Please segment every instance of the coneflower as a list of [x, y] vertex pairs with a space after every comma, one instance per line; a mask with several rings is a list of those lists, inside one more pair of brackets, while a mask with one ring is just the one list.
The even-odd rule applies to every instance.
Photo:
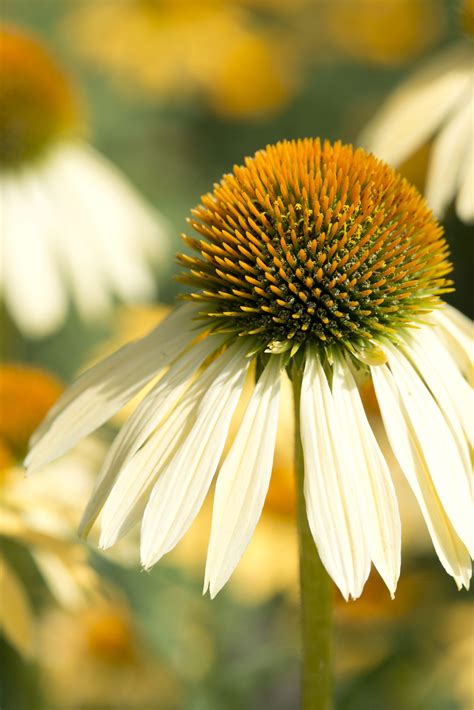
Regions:
[[[400, 568], [400, 523], [396, 497], [388, 467], [369, 424], [357, 387], [360, 380], [372, 378], [390, 444], [417, 498], [441, 562], [460, 587], [470, 585], [472, 534], [470, 503], [468, 432], [469, 387], [462, 373], [468, 362], [468, 325], [438, 297], [452, 289], [447, 245], [441, 229], [417, 191], [385, 164], [358, 148], [309, 139], [270, 145], [221, 180], [194, 211], [190, 224], [201, 238], [184, 237], [196, 255], [181, 255], [182, 279], [191, 285], [190, 303], [178, 308], [147, 337], [128, 345], [83, 375], [53, 408], [36, 435], [27, 462], [31, 469], [63, 453], [79, 439], [100, 425], [156, 375], [162, 374], [116, 438], [83, 518], [82, 531], [86, 532], [102, 509], [102, 547], [110, 546], [141, 519], [141, 559], [147, 569], [177, 544], [197, 515], [219, 466], [204, 586], [214, 597], [233, 572], [250, 539], [262, 511], [271, 473], [277, 424], [281, 373], [286, 370], [292, 379], [295, 404], [296, 457], [305, 659], [304, 707], [327, 708], [329, 701], [329, 585], [320, 561], [346, 598], [360, 596], [372, 562], [394, 595]], [[220, 461], [228, 431], [251, 361], [257, 363], [255, 387], [227, 455]]]
[[84, 320], [95, 320], [109, 313], [116, 295], [126, 302], [153, 297], [155, 287], [151, 263], [159, 255], [165, 240], [164, 221], [147, 206], [120, 172], [81, 138], [84, 131], [83, 111], [75, 87], [55, 59], [37, 40], [15, 27], [0, 24], [0, 182], [2, 225], [2, 276], [0, 286], [0, 298], [20, 331], [28, 337], [44, 337], [59, 328], [65, 322], [71, 301]]

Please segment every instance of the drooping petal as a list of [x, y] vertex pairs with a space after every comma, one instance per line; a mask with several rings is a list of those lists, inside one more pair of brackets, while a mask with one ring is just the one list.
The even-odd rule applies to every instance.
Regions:
[[270, 480], [273, 462], [278, 421], [281, 358], [272, 355], [254, 390], [231, 448], [226, 457], [218, 476], [215, 493], [212, 526], [207, 559], [204, 589], [210, 588], [211, 599], [217, 594], [232, 574], [249, 542], [262, 511]]
[[388, 343], [389, 364], [407, 416], [417, 440], [418, 445], [426, 462], [434, 486], [453, 527], [470, 552], [474, 551], [472, 496], [460, 453], [447, 422], [430, 392], [399, 348]]
[[143, 233], [155, 241], [155, 257], [160, 251], [160, 244], [164, 239], [163, 228], [153, 219], [151, 208], [147, 209], [140, 198], [109, 163], [86, 145], [71, 143], [56, 151], [50, 173], [51, 178], [62, 184], [62, 196], [72, 209], [74, 203], [80, 205], [77, 224], [68, 226], [70, 233], [76, 242], [80, 230], [95, 255], [95, 261], [102, 273], [102, 278], [110, 291], [127, 300], [145, 299], [153, 295], [154, 287], [151, 271], [142, 241]]
[[[106, 463], [99, 485], [92, 495], [81, 522], [81, 531], [87, 531], [101, 508], [105, 504], [102, 516], [100, 545], [104, 548], [111, 546], [141, 519], [152, 488], [161, 472], [184, 442], [192, 427], [202, 399], [214, 376], [214, 368], [207, 368], [185, 392], [192, 374], [221, 341], [221, 336], [209, 336], [176, 362], [169, 372], [171, 376], [163, 386], [149, 393], [139, 408], [138, 416], [132, 415], [135, 425], [129, 428], [129, 435], [121, 436], [123, 429], [117, 438], [119, 445], [108, 459], [112, 465]], [[138, 426], [141, 421], [142, 429]]]
[[429, 315], [437, 325], [440, 335], [443, 337], [450, 352], [468, 381], [474, 384], [474, 368], [473, 364], [474, 346], [474, 326], [470, 319], [465, 316], [456, 309], [446, 304], [441, 308], [437, 308]]
[[144, 445], [130, 458], [126, 462], [120, 470], [117, 477], [107, 486], [103, 484], [97, 492], [92, 496], [81, 522], [81, 532], [88, 532], [102, 505], [100, 547], [104, 549], [111, 547], [141, 520], [152, 490], [161, 472], [170, 462], [189, 434], [196, 417], [200, 402], [205, 393], [204, 378], [200, 377], [199, 388], [191, 387]]
[[409, 484], [417, 500], [426, 523], [436, 551], [441, 562], [448, 573], [453, 576], [458, 587], [464, 586], [468, 588], [471, 575], [471, 563], [468, 551], [457, 535], [442, 505], [432, 480], [424, 457], [398, 391], [392, 374], [386, 365], [371, 368], [371, 374], [381, 412], [385, 430], [392, 449]]
[[2, 289], [4, 302], [14, 321], [27, 336], [42, 337], [57, 329], [65, 320], [67, 309], [67, 298], [65, 286], [44, 224], [32, 209], [25, 206], [32, 178], [29, 174], [24, 173], [13, 179], [2, 178], [0, 185], [1, 194], [2, 232], [1, 266], [3, 283]]
[[246, 356], [247, 344], [238, 343], [229, 347], [226, 352], [210, 365], [207, 371], [209, 384], [200, 402], [194, 425], [183, 443], [171, 461], [161, 473], [155, 485], [145, 510], [142, 524], [141, 553], [142, 564], [147, 568], [153, 565], [181, 539], [197, 514], [207, 493], [221, 456], [228, 432], [231, 419], [241, 393], [249, 362]]
[[24, 464], [30, 469], [38, 468], [63, 454], [82, 438], [86, 436], [100, 426], [123, 406], [154, 376], [183, 350], [197, 336], [191, 320], [197, 308], [193, 305], [186, 305], [175, 310], [149, 334], [143, 338], [128, 344], [87, 371], [72, 384], [50, 411], [32, 439], [33, 446]]
[[346, 465], [352, 467], [364, 533], [372, 561], [387, 585], [392, 596], [394, 595], [400, 572], [401, 552], [401, 525], [396, 495], [387, 464], [376, 440], [366, 416], [359, 392], [346, 360], [337, 357], [334, 363], [332, 387], [336, 416], [342, 431], [341, 435], [349, 445], [350, 457]]
[[339, 425], [332, 396], [323, 367], [317, 354], [308, 353], [304, 370], [301, 395], [301, 437], [304, 454], [305, 476], [305, 495], [309, 525], [317, 546], [322, 562], [346, 599], [350, 596], [356, 599], [360, 594], [370, 571], [370, 554], [367, 547], [359, 509], [351, 459], [344, 447], [343, 437], [339, 437]]
[[73, 302], [80, 316], [86, 320], [98, 320], [105, 317], [111, 311], [113, 303], [112, 286], [108, 277], [108, 264], [98, 257], [98, 236], [90, 224], [85, 223], [83, 208], [77, 198], [70, 190], [67, 181], [58, 169], [58, 157], [54, 154], [42, 165], [38, 189], [30, 196], [37, 209], [41, 209], [49, 215], [48, 231], [54, 246], [55, 255], [68, 287]]
[[466, 147], [466, 151], [464, 156], [460, 178], [460, 184], [456, 201], [456, 212], [458, 216], [462, 221], [470, 224], [474, 222], [474, 127], [472, 119], [472, 114], [474, 110], [474, 101], [471, 91], [471, 116], [470, 133]]
[[455, 363], [432, 328], [427, 327], [413, 330], [407, 338], [406, 350], [412, 362], [419, 371], [438, 403], [449, 425], [456, 440], [467, 471], [471, 473], [472, 468], [466, 438], [474, 448], [474, 423], [473, 419], [474, 405], [474, 398], [473, 391], [461, 374]]
[[[469, 149], [469, 144], [472, 138], [473, 105], [470, 100], [471, 88], [466, 98], [464, 106], [448, 121], [435, 141], [431, 152], [429, 169], [427, 175], [425, 191], [426, 198], [435, 215], [439, 218], [443, 217], [448, 206], [454, 199], [461, 178], [460, 169], [464, 163], [463, 157]], [[470, 187], [474, 190], [474, 185]]]
[[468, 44], [461, 43], [440, 54], [394, 92], [361, 136], [360, 143], [380, 158], [393, 165], [399, 165], [414, 151], [429, 139], [462, 96], [470, 89], [472, 54]]
[[[169, 369], [145, 397], [117, 435], [105, 459], [89, 502], [83, 515], [79, 529], [81, 535], [87, 534], [110, 493], [118, 475], [122, 476], [123, 468], [163, 420], [172, 415], [176, 419], [173, 409], [193, 376], [207, 357], [211, 355], [224, 340], [223, 336], [210, 335], [196, 344], [175, 361]], [[178, 419], [175, 423], [176, 429], [183, 429]], [[103, 545], [109, 547], [111, 543], [103, 541]], [[168, 421], [164, 427], [169, 428]]]

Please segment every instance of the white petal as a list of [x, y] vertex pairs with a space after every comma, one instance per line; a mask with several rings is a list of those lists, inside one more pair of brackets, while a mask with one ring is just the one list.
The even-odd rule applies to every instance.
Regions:
[[153, 220], [151, 210], [147, 210], [132, 190], [108, 163], [86, 146], [65, 145], [56, 152], [55, 161], [51, 174], [63, 185], [62, 191], [72, 210], [74, 204], [81, 206], [77, 224], [69, 227], [71, 234], [77, 239], [81, 230], [95, 253], [97, 263], [103, 273], [102, 279], [107, 283], [109, 288], [126, 300], [143, 300], [153, 295], [154, 287], [151, 270], [148, 264], [148, 257], [140, 240], [144, 230], [156, 238], [156, 251], [159, 252], [159, 241], [164, 239], [161, 226]]
[[407, 338], [407, 352], [436, 399], [447, 421], [458, 444], [467, 471], [471, 473], [471, 465], [468, 447], [466, 441], [466, 437], [474, 448], [474, 423], [473, 419], [474, 405], [473, 392], [464, 378], [433, 328], [429, 327], [423, 327], [418, 329], [414, 329]]
[[198, 390], [193, 386], [182, 398], [166, 419], [144, 445], [124, 465], [112, 486], [103, 484], [98, 491], [92, 496], [81, 522], [82, 531], [87, 532], [102, 506], [100, 546], [103, 550], [112, 546], [141, 520], [151, 492], [161, 472], [168, 464], [185, 441], [195, 421], [200, 401], [204, 394], [209, 383], [207, 379], [204, 387], [204, 378], [200, 378]]
[[389, 364], [407, 414], [430, 473], [434, 485], [444, 508], [457, 534], [472, 553], [474, 549], [472, 495], [458, 448], [451, 432], [436, 402], [420, 377], [399, 349], [390, 344], [386, 346], [389, 354]]
[[22, 332], [31, 337], [45, 336], [58, 328], [65, 320], [67, 308], [66, 292], [41, 214], [37, 213], [29, 198], [30, 188], [33, 179], [28, 173], [21, 173], [9, 179], [2, 178], [1, 185], [2, 233], [2, 256], [3, 296], [7, 309]]
[[68, 389], [50, 411], [32, 439], [33, 446], [25, 462], [29, 469], [36, 468], [60, 456], [81, 439], [101, 425], [114, 414], [128, 401], [156, 374], [173, 360], [197, 335], [191, 320], [197, 309], [194, 305], [186, 305], [175, 310], [149, 334], [143, 338], [128, 344], [84, 373]]
[[400, 573], [401, 551], [401, 527], [397, 501], [388, 466], [379, 447], [366, 416], [357, 386], [351, 373], [347, 361], [336, 357], [334, 364], [332, 389], [336, 415], [341, 428], [339, 436], [349, 444], [349, 458], [348, 465], [353, 469], [354, 483], [357, 494], [362, 526], [371, 558], [393, 597]]
[[232, 346], [211, 365], [206, 372], [210, 379], [208, 387], [201, 401], [194, 426], [181, 447], [158, 479], [145, 510], [142, 527], [141, 556], [143, 565], [148, 568], [157, 562], [161, 556], [173, 548], [185, 533], [197, 514], [207, 493], [221, 456], [234, 410], [241, 393], [249, 361], [246, 355], [248, 345], [240, 343]]
[[445, 512], [431, 478], [424, 456], [396, 385], [392, 374], [386, 365], [371, 368], [371, 373], [387, 436], [392, 449], [409, 484], [413, 491], [425, 520], [439, 558], [448, 573], [453, 576], [458, 586], [468, 587], [471, 574], [471, 564], [468, 551], [457, 535]]
[[204, 592], [209, 587], [213, 599], [231, 576], [250, 540], [262, 511], [270, 480], [273, 462], [278, 421], [278, 411], [280, 384], [281, 358], [272, 355], [254, 390], [231, 448], [219, 472], [215, 493], [211, 533], [207, 559]]
[[[460, 179], [466, 155], [469, 151], [469, 145], [472, 134], [473, 106], [468, 95], [467, 100], [446, 124], [435, 141], [431, 150], [430, 161], [426, 179], [425, 194], [428, 203], [437, 217], [442, 218], [449, 204], [454, 200]], [[471, 186], [474, 192], [474, 185]]]
[[96, 319], [105, 315], [110, 311], [112, 304], [112, 292], [106, 274], [107, 264], [103, 264], [99, 261], [97, 251], [97, 239], [89, 225], [84, 223], [82, 207], [74, 197], [57, 166], [59, 149], [52, 154], [41, 166], [36, 187], [29, 196], [30, 202], [34, 207], [35, 211], [44, 215], [45, 225], [58, 265], [69, 288], [72, 300], [80, 315], [86, 319]]
[[430, 315], [433, 320], [438, 326], [440, 334], [445, 341], [452, 355], [458, 364], [461, 370], [471, 383], [474, 379], [473, 365], [474, 343], [474, 325], [468, 318], [451, 306], [444, 304], [443, 308], [436, 308]]
[[470, 102], [470, 115], [471, 119], [470, 128], [463, 164], [458, 195], [456, 202], [456, 212], [459, 218], [466, 223], [470, 223], [474, 222], [474, 120], [473, 116], [474, 112], [474, 101], [473, 92], [471, 89]]
[[163, 217], [150, 206], [116, 166], [84, 142], [69, 146], [70, 159], [80, 166], [84, 175], [88, 175], [98, 197], [100, 196], [99, 204], [103, 206], [101, 225], [104, 231], [112, 229], [120, 239], [123, 249], [128, 242], [133, 254], [145, 254], [150, 258], [156, 258], [157, 255], [166, 253], [166, 225]]
[[[183, 429], [179, 416], [185, 417], [182, 411], [185, 403], [179, 401], [192, 377], [207, 357], [211, 355], [223, 341], [223, 336], [215, 336], [206, 337], [179, 357], [142, 401], [128, 421], [121, 429], [108, 453], [101, 470], [98, 480], [82, 518], [79, 530], [80, 535], [87, 534], [110, 493], [113, 485], [112, 493], [106, 507], [110, 514], [103, 513], [102, 527], [105, 532], [101, 540], [101, 546], [108, 547], [116, 542], [116, 531], [122, 527], [121, 519], [128, 516], [128, 508], [132, 509], [137, 505], [132, 491], [140, 489], [140, 485], [133, 486], [133, 476], [146, 476], [146, 468], [142, 462], [139, 473], [134, 472], [138, 462], [137, 458], [132, 466], [125, 465], [136, 453], [158, 426], [159, 428], [153, 446], [156, 450], [155, 461], [161, 459], [170, 448], [175, 438], [170, 428], [172, 419], [177, 434]], [[148, 450], [144, 446], [139, 458], [146, 456]], [[104, 516], [112, 519], [111, 524], [106, 523]], [[174, 409], [178, 402], [180, 407]]]
[[382, 108], [364, 131], [360, 139], [361, 144], [380, 158], [393, 165], [399, 165], [414, 151], [428, 140], [470, 86], [472, 66], [472, 53], [469, 44], [460, 43], [440, 54], [401, 86], [391, 95]]
[[370, 557], [365, 540], [352, 471], [352, 464], [339, 435], [339, 425], [332, 396], [323, 367], [317, 354], [309, 353], [306, 359], [301, 392], [301, 437], [304, 454], [305, 476], [305, 495], [308, 519], [322, 562], [346, 599], [350, 596], [358, 598], [370, 571]]

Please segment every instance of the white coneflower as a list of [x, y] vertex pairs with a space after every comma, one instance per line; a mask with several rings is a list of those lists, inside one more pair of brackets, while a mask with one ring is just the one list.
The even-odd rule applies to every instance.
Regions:
[[0, 195], [2, 215], [2, 257], [0, 296], [12, 318], [22, 332], [29, 336], [44, 336], [58, 328], [66, 318], [69, 299], [84, 319], [92, 319], [105, 315], [112, 305], [114, 296], [127, 300], [140, 300], [151, 296], [154, 291], [154, 281], [149, 263], [159, 253], [164, 237], [164, 230], [158, 215], [154, 214], [113, 165], [77, 137], [80, 127], [79, 113], [72, 87], [55, 62], [37, 42], [14, 28], [2, 26], [0, 30]]
[[[54, 407], [34, 437], [27, 463], [31, 470], [68, 450], [74, 443], [106, 421], [155, 376], [161, 376], [116, 437], [81, 523], [85, 533], [102, 509], [101, 546], [109, 547], [141, 520], [141, 559], [147, 569], [178, 543], [198, 513], [218, 469], [205, 584], [214, 597], [233, 572], [257, 524], [268, 488], [275, 444], [281, 374], [285, 368], [294, 382], [305, 469], [304, 493], [309, 526], [324, 566], [346, 598], [360, 596], [373, 562], [393, 595], [400, 570], [400, 523], [395, 492], [387, 465], [364, 412], [356, 382], [371, 376], [390, 443], [420, 505], [441, 562], [460, 588], [470, 584], [472, 539], [468, 447], [470, 391], [459, 366], [465, 367], [469, 339], [460, 320], [438, 297], [450, 289], [448, 251], [441, 229], [417, 191], [385, 164], [358, 148], [309, 139], [270, 145], [224, 178], [194, 211], [191, 223], [201, 239], [184, 238], [197, 256], [181, 255], [185, 279], [192, 287], [191, 302], [176, 309], [147, 337], [129, 344], [81, 376]], [[219, 461], [251, 360], [257, 360], [257, 382], [228, 453]]]
[[4, 363], [0, 367], [0, 538], [2, 542], [0, 553], [0, 634], [23, 655], [28, 656], [37, 652], [35, 629], [38, 609], [31, 601], [31, 577], [18, 562], [18, 553], [26, 554], [58, 603], [69, 609], [82, 608], [88, 601], [102, 593], [100, 581], [90, 565], [86, 549], [77, 542], [74, 532], [80, 517], [80, 499], [90, 491], [94, 474], [103, 458], [104, 448], [98, 440], [91, 439], [84, 441], [60, 461], [44, 468], [34, 481], [27, 479], [18, 461], [22, 459], [32, 432], [63, 389], [56, 379], [42, 370], [25, 365]]
[[431, 59], [411, 77], [396, 89], [366, 128], [360, 138], [361, 144], [380, 158], [395, 166], [400, 165], [428, 141], [432, 141], [425, 190], [426, 198], [436, 217], [441, 218], [454, 200], [457, 215], [463, 222], [474, 222], [474, 53], [472, 40], [466, 39], [446, 49]]

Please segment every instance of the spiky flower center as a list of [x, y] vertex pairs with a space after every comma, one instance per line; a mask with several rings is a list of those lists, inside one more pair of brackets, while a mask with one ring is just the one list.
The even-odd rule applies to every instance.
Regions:
[[69, 134], [77, 128], [78, 120], [76, 104], [69, 82], [50, 56], [36, 41], [11, 27], [2, 26], [0, 30], [0, 168], [10, 168], [36, 157], [59, 138]]
[[296, 350], [302, 343], [315, 342], [325, 347], [338, 342], [348, 345], [371, 340], [382, 334], [391, 334], [437, 304], [439, 294], [451, 289], [445, 276], [451, 269], [442, 230], [416, 189], [389, 167], [361, 149], [354, 150], [352, 146], [306, 139], [295, 141], [283, 141], [258, 152], [223, 178], [194, 211], [190, 224], [204, 238], [199, 240], [184, 235], [186, 242], [199, 256], [179, 255], [180, 262], [188, 269], [180, 278], [194, 287], [189, 298], [202, 302], [202, 316], [212, 330], [257, 337], [263, 347], [275, 351]]

